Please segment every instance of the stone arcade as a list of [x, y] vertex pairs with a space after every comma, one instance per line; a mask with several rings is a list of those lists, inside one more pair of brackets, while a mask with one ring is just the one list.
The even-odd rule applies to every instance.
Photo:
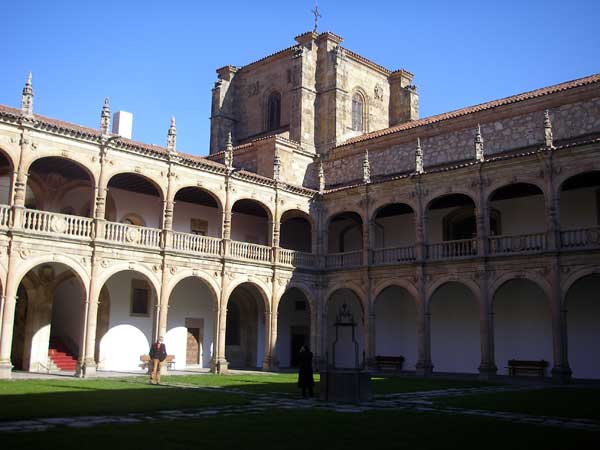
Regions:
[[[225, 372], [228, 367], [260, 367], [271, 370], [295, 365], [299, 346], [309, 343], [321, 368], [334, 337], [335, 316], [344, 303], [354, 311], [359, 352], [370, 367], [377, 356], [404, 356], [404, 368], [425, 375], [436, 372], [479, 373], [483, 378], [506, 373], [508, 359], [549, 361], [548, 374], [560, 381], [576, 378], [600, 378], [600, 226], [600, 74], [419, 120], [418, 97], [411, 72], [389, 70], [341, 46], [342, 38], [330, 32], [298, 35], [295, 45], [242, 67], [221, 67], [212, 94], [210, 156], [197, 158], [176, 148], [176, 122], [171, 120], [166, 147], [148, 145], [110, 133], [110, 105], [107, 99], [101, 111], [100, 129], [91, 129], [35, 114], [32, 79], [28, 76], [20, 108], [0, 106], [0, 275], [1, 292], [0, 377], [9, 378], [13, 367], [34, 372], [64, 368], [92, 377], [97, 371], [139, 369], [139, 359], [157, 334], [164, 335], [176, 368], [207, 367]], [[352, 364], [353, 355], [338, 355], [338, 365]]]

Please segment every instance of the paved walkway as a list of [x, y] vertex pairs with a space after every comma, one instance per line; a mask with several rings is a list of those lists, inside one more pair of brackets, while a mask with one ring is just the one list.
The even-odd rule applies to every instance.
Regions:
[[87, 428], [100, 425], [148, 423], [160, 421], [198, 419], [215, 416], [228, 416], [240, 414], [255, 414], [275, 408], [300, 410], [305, 409], [314, 409], [347, 413], [362, 413], [368, 411], [412, 411], [454, 415], [460, 415], [486, 417], [515, 423], [583, 430], [600, 431], [600, 422], [594, 420], [540, 416], [517, 413], [435, 406], [434, 399], [442, 397], [451, 397], [487, 393], [510, 392], [544, 388], [548, 385], [528, 386], [509, 386], [451, 389], [382, 395], [376, 396], [372, 402], [357, 405], [318, 401], [314, 399], [299, 399], [277, 393], [251, 393], [233, 388], [211, 388], [175, 382], [164, 383], [165, 388], [193, 389], [234, 393], [247, 398], [249, 402], [243, 405], [214, 406], [199, 409], [165, 410], [152, 413], [135, 413], [113, 416], [87, 416], [38, 419], [0, 422], [0, 432], [25, 432], [46, 431], [58, 426], [73, 428]]

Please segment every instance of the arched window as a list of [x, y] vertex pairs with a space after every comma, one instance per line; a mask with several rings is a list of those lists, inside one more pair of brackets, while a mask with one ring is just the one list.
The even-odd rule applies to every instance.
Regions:
[[279, 92], [275, 91], [270, 94], [268, 99], [267, 118], [267, 131], [272, 131], [277, 129], [280, 127], [281, 105], [281, 96]]
[[363, 118], [364, 108], [364, 104], [362, 96], [358, 93], [355, 93], [352, 98], [352, 130], [362, 132], [364, 129]]

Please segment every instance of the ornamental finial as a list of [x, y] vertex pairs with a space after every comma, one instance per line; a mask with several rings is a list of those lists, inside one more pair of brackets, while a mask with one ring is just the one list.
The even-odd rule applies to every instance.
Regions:
[[423, 158], [423, 153], [422, 151], [420, 138], [418, 136], [417, 140], [417, 144], [415, 152], [415, 173], [420, 174], [424, 173]]
[[550, 149], [554, 147], [553, 144], [553, 136], [551, 119], [550, 118], [548, 109], [546, 109], [544, 113], [544, 142], [546, 147]]
[[233, 167], [233, 148], [231, 131], [229, 131], [227, 136], [225, 153], [224, 156], [224, 163], [228, 170], [231, 170]]
[[480, 124], [478, 124], [477, 127], [474, 141], [475, 149], [475, 157], [476, 161], [481, 162], [485, 161], [484, 149], [484, 145]]
[[171, 115], [170, 126], [168, 130], [167, 141], [167, 148], [169, 152], [176, 152], [176, 124], [175, 117]]
[[28, 116], [33, 116], [33, 96], [34, 96], [32, 84], [32, 73], [29, 71], [26, 81], [25, 85], [22, 92], [21, 107], [21, 111], [23, 115]]
[[371, 171], [370, 166], [368, 149], [365, 149], [365, 151], [363, 157], [363, 182], [366, 183], [370, 183], [371, 181]]
[[110, 128], [110, 106], [108, 97], [105, 97], [103, 105], [101, 115], [101, 120], [100, 127], [102, 135], [108, 135]]

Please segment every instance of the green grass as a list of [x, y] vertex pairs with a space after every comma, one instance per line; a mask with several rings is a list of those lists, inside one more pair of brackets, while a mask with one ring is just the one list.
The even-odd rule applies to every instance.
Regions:
[[132, 412], [150, 412], [160, 410], [178, 408], [195, 408], [213, 405], [238, 404], [246, 403], [247, 400], [236, 394], [150, 385], [146, 377], [138, 378], [99, 380], [17, 380], [0, 381], [0, 420], [9, 420], [48, 417], [61, 417], [83, 415], [114, 415]]
[[195, 448], [216, 450], [236, 448], [265, 450], [272, 449], [301, 450], [312, 449], [342, 450], [355, 449], [417, 449], [421, 450], [457, 448], [463, 450], [484, 448], [488, 450], [524, 449], [532, 450], [539, 449], [595, 448], [600, 439], [600, 433], [518, 424], [483, 418], [459, 416], [394, 412], [371, 412], [355, 414], [320, 411], [303, 411], [276, 410], [264, 413], [215, 417], [191, 421], [178, 421], [125, 425], [107, 425], [84, 429], [55, 428], [48, 432], [16, 433], [4, 433], [0, 436], [3, 448], [36, 449], [43, 448], [78, 449], [94, 450], [118, 447], [130, 450], [141, 449], [190, 449]]
[[600, 420], [600, 388], [561, 387], [526, 391], [482, 394], [459, 397], [450, 397], [437, 400], [436, 405], [475, 409], [524, 413], [533, 415], [576, 418], [587, 418]]
[[390, 376], [386, 377], [372, 377], [372, 388], [375, 395], [380, 394], [405, 393], [454, 388], [463, 388], [484, 387], [498, 385], [498, 383], [483, 382], [475, 380], [453, 380], [433, 378], [423, 378], [403, 376]]
[[[202, 375], [178, 376], [163, 377], [164, 382], [181, 383], [190, 384], [196, 386], [211, 387], [232, 388], [251, 393], [274, 393], [296, 395], [300, 393], [297, 383], [298, 374], [288, 373], [287, 374], [231, 375], [214, 375], [210, 374]], [[315, 373], [315, 381], [318, 386], [319, 375]]]

